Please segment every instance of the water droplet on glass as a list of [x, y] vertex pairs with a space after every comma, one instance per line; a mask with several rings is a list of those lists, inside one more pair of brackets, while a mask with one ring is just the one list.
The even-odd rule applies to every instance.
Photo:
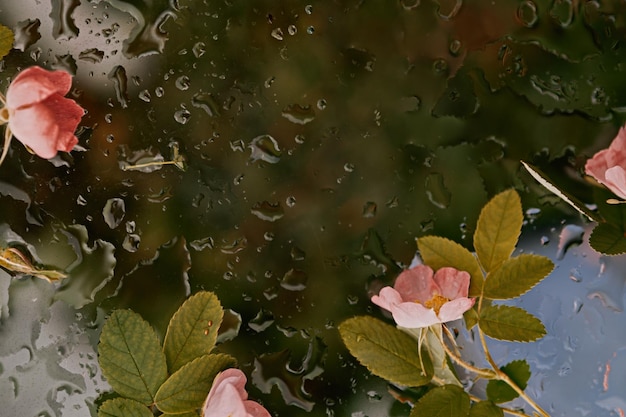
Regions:
[[103, 209], [102, 213], [105, 221], [108, 226], [112, 229], [114, 229], [120, 225], [125, 215], [125, 202], [120, 198], [112, 198], [107, 201]]
[[193, 53], [196, 58], [199, 58], [205, 54], [206, 50], [206, 45], [202, 42], [198, 42], [193, 45], [192, 50]]
[[191, 117], [191, 112], [190, 114], [189, 110], [183, 108], [183, 109], [179, 110], [174, 113], [174, 118], [178, 123], [183, 124], [183, 125], [187, 123]]
[[220, 247], [220, 252], [227, 254], [235, 254], [243, 250], [247, 247], [247, 240], [244, 236], [243, 238], [236, 239], [232, 242], [228, 243], [229, 242], [224, 242]]
[[209, 116], [214, 117], [219, 116], [219, 105], [212, 93], [197, 92], [192, 98], [191, 102], [194, 107], [199, 108], [205, 111]]
[[421, 1], [422, 0], [401, 0], [402, 7], [406, 10], [408, 11], [414, 9], [420, 5]]
[[362, 213], [363, 217], [368, 218], [372, 218], [376, 216], [377, 208], [377, 206], [375, 202], [366, 202], [363, 208], [363, 212]]
[[140, 243], [141, 239], [139, 235], [137, 234], [132, 234], [132, 233], [126, 235], [123, 242], [122, 243], [122, 247], [127, 251], [133, 253], [131, 252], [136, 252], [139, 248]]
[[281, 154], [278, 144], [272, 136], [268, 135], [262, 135], [253, 139], [248, 147], [252, 150], [251, 151], [250, 159], [254, 162], [260, 160], [274, 164], [279, 162]]
[[449, 69], [447, 61], [443, 59], [438, 59], [436, 60], [435, 60], [432, 67], [435, 74], [443, 75], [447, 75]]
[[165, 91], [164, 91], [163, 87], [159, 87], [161, 86], [155, 88], [155, 95], [160, 98], [161, 97], [163, 97]]
[[256, 316], [249, 321], [248, 326], [253, 330], [258, 333], [264, 331], [274, 323], [274, 316], [272, 312], [268, 310], [262, 309], [256, 314]]
[[306, 256], [305, 252], [301, 249], [295, 246], [291, 248], [290, 255], [291, 259], [295, 261], [300, 261], [304, 260]]
[[309, 105], [301, 106], [298, 104], [293, 104], [284, 108], [282, 112], [282, 116], [293, 123], [303, 125], [307, 124], [315, 119], [315, 113], [313, 108]]
[[426, 194], [430, 202], [437, 207], [443, 209], [447, 208], [449, 206], [451, 199], [451, 194], [449, 190], [445, 187], [444, 180], [442, 175], [438, 173], [431, 173], [426, 177], [425, 182]]
[[79, 57], [80, 60], [92, 63], [99, 63], [103, 60], [104, 56], [104, 51], [102, 51], [96, 48], [90, 48], [80, 52]]
[[127, 108], [129, 99], [127, 93], [127, 79], [126, 72], [125, 68], [120, 65], [116, 65], [113, 70], [109, 73], [108, 78], [113, 81], [117, 99], [120, 104], [123, 108]]
[[600, 87], [597, 87], [592, 91], [591, 96], [591, 103], [594, 105], [602, 105], [607, 103], [608, 97], [604, 89]]
[[297, 29], [295, 25], [289, 25], [287, 29], [288, 34], [292, 36], [296, 34], [297, 33]]
[[[550, 17], [560, 26], [563, 28], [567, 28], [572, 22], [574, 17], [575, 12], [575, 8], [573, 4], [572, 0], [555, 0], [553, 3], [549, 13]], [[578, 5], [577, 3], [576, 7], [577, 9]]]
[[526, 0], [519, 4], [516, 14], [516, 17], [519, 22], [526, 27], [530, 28], [534, 26], [538, 20], [537, 7], [533, 0]]
[[311, 35], [314, 34], [315, 30], [316, 29], [312, 26], [308, 26], [306, 32], [307, 30], [307, 34]]
[[273, 222], [278, 220], [284, 216], [284, 210], [280, 204], [280, 203], [273, 204], [266, 201], [256, 203], [252, 208], [250, 212], [262, 220]]
[[290, 196], [286, 198], [286, 205], [291, 208], [295, 206], [296, 202], [296, 198], [292, 196]]
[[298, 144], [303, 144], [305, 142], [305, 138], [304, 135], [299, 134], [294, 137], [294, 141]]
[[149, 91], [144, 89], [144, 90], [141, 91], [138, 96], [142, 101], [146, 102], [150, 102], [151, 100], [151, 96]]
[[276, 28], [271, 31], [271, 36], [275, 39], [281, 41], [284, 39], [283, 34], [283, 32], [281, 28]]
[[570, 280], [577, 283], [581, 282], [583, 278], [580, 270], [576, 268], [572, 268], [570, 271], [569, 276]]
[[190, 79], [187, 75], [182, 75], [176, 79], [175, 84], [178, 89], [182, 91], [189, 89], [190, 85]]
[[307, 274], [303, 271], [296, 269], [291, 269], [286, 272], [281, 281], [280, 284], [281, 287], [291, 291], [301, 291], [305, 289], [308, 278]]
[[14, 48], [21, 51], [24, 51], [32, 45], [36, 43], [41, 37], [39, 30], [41, 23], [39, 19], [33, 19], [35, 20], [27, 19], [29, 20], [19, 21], [15, 29], [14, 40]]
[[190, 242], [190, 247], [196, 251], [201, 251], [205, 249], [213, 249], [215, 245], [214, 246], [214, 241], [212, 237], [207, 237], [195, 240], [194, 240]]
[[327, 104], [326, 100], [324, 99], [319, 99], [317, 102], [317, 108], [320, 110], [324, 110], [326, 108]]
[[309, 4], [305, 6], [305, 13], [309, 15], [311, 15], [313, 11], [313, 6]]
[[559, 260], [563, 259], [568, 249], [573, 245], [582, 243], [583, 240], [584, 230], [582, 227], [575, 225], [567, 225], [563, 227], [559, 236], [559, 241], [558, 245], [556, 258]]
[[452, 56], [457, 57], [459, 54], [462, 45], [460, 41], [455, 39], [456, 40], [452, 40], [449, 45], [449, 51]]

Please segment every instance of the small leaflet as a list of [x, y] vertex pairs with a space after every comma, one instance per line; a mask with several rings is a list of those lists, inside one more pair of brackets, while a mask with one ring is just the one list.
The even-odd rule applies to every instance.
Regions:
[[7, 26], [0, 25], [0, 59], [3, 59], [10, 51], [13, 47], [14, 39], [14, 34]]

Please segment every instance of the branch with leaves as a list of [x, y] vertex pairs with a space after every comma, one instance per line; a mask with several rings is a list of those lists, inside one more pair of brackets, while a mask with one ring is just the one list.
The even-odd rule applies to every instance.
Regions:
[[[393, 287], [385, 287], [371, 301], [391, 312], [397, 327], [368, 316], [354, 317], [343, 322], [339, 327], [340, 334], [349, 351], [374, 374], [399, 387], [411, 388], [422, 387], [422, 395], [415, 399], [410, 417], [429, 415], [481, 416], [530, 415], [525, 412], [499, 405], [520, 397], [533, 409], [533, 416], [550, 417], [524, 390], [531, 375], [530, 366], [525, 360], [517, 360], [501, 366], [495, 362], [489, 350], [486, 338], [515, 342], [532, 342], [544, 336], [546, 331], [540, 320], [522, 308], [499, 304], [499, 300], [509, 300], [523, 295], [552, 272], [554, 265], [549, 259], [539, 255], [523, 254], [512, 257], [521, 232], [523, 216], [519, 195], [512, 189], [497, 195], [482, 209], [473, 239], [475, 253], [446, 238], [431, 236], [418, 238], [417, 245], [423, 264], [401, 272]], [[477, 333], [488, 367], [479, 367], [463, 356], [447, 323], [464, 317], [466, 328]], [[488, 380], [484, 399], [467, 392], [459, 380], [451, 363], [480, 379]]]

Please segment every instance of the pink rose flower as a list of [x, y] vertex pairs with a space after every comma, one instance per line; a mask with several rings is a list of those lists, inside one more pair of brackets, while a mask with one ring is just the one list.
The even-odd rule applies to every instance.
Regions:
[[84, 113], [84, 109], [73, 100], [64, 97], [71, 88], [72, 78], [69, 73], [62, 71], [49, 71], [33, 65], [18, 74], [8, 88], [4, 108], [0, 110], [0, 122], [8, 123], [6, 138], [2, 159], [6, 153], [11, 134], [40, 157], [47, 159], [53, 158], [60, 151], [70, 152], [79, 141], [74, 133]]
[[245, 385], [247, 380], [245, 375], [241, 370], [234, 368], [230, 368], [220, 373], [215, 377], [212, 387], [202, 408], [202, 417], [271, 417], [268, 411], [258, 403], [247, 399], [248, 395], [245, 389]]
[[398, 325], [407, 328], [422, 328], [459, 319], [474, 305], [475, 300], [468, 298], [470, 279], [470, 273], [449, 267], [440, 268], [435, 274], [430, 267], [423, 265], [418, 265], [402, 272], [396, 280], [394, 287], [383, 287], [379, 294], [372, 297], [372, 302], [389, 311]]
[[626, 127], [622, 127], [608, 149], [601, 150], [585, 163], [585, 172], [594, 178], [622, 199], [626, 200]]

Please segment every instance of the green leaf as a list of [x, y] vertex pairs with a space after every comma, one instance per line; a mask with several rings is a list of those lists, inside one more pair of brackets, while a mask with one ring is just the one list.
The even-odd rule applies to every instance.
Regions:
[[129, 310], [115, 310], [103, 327], [98, 348], [100, 365], [103, 373], [114, 390], [123, 396], [140, 402], [148, 406], [153, 403], [155, 394], [161, 385], [167, 378], [167, 372], [166, 361], [157, 337], [152, 327], [137, 314]]
[[483, 274], [476, 258], [471, 252], [459, 244], [451, 240], [445, 238], [434, 236], [425, 236], [417, 239], [417, 244], [420, 255], [424, 263], [435, 270], [445, 267], [454, 267], [455, 269], [468, 272], [471, 276], [471, 280], [469, 292], [470, 297], [479, 296], [481, 292], [483, 283]]
[[526, 342], [537, 340], [545, 335], [545, 328], [539, 319], [535, 317], [521, 308], [503, 305], [495, 306], [483, 306], [479, 315], [479, 327], [486, 335], [499, 340]]
[[0, 59], [2, 59], [9, 53], [13, 46], [14, 40], [14, 35], [12, 31], [7, 26], [0, 25]]
[[468, 310], [463, 314], [465, 322], [466, 328], [468, 330], [469, 330], [475, 326], [478, 322], [479, 318], [478, 314], [476, 310], [476, 306], [474, 306], [474, 307]]
[[201, 407], [207, 396], [216, 375], [221, 371], [227, 368], [236, 366], [236, 361], [231, 356], [223, 354], [208, 354], [195, 359], [182, 367], [167, 379], [160, 388], [156, 394], [155, 403], [158, 409], [166, 413], [176, 414], [193, 411]]
[[516, 246], [521, 230], [523, 216], [520, 198], [516, 191], [511, 189], [498, 194], [485, 205], [481, 211], [474, 236], [474, 246], [480, 263], [486, 272], [490, 272], [494, 270], [503, 262], [509, 258]]
[[606, 255], [618, 255], [626, 252], [626, 233], [622, 227], [609, 223], [600, 223], [592, 231], [589, 241], [591, 247], [595, 250]]
[[502, 409], [490, 401], [481, 401], [473, 404], [470, 410], [469, 417], [503, 417], [504, 413]]
[[[518, 387], [524, 390], [531, 375], [530, 366], [525, 360], [517, 360], [511, 362], [500, 369], [513, 380]], [[496, 403], [502, 403], [510, 401], [518, 397], [518, 393], [506, 383], [500, 380], [492, 380], [487, 384], [486, 391], [488, 399]]]
[[537, 284], [553, 270], [554, 266], [551, 260], [543, 256], [527, 254], [523, 254], [516, 257], [504, 261], [500, 267], [493, 271], [486, 277], [483, 292], [484, 297], [492, 299], [508, 299], [517, 297], [527, 292]]
[[462, 388], [455, 385], [445, 385], [433, 389], [424, 395], [416, 404], [410, 414], [410, 417], [464, 417], [469, 416], [470, 406], [470, 397]]
[[393, 383], [410, 387], [414, 387], [424, 385], [430, 382], [433, 374], [433, 367], [428, 354], [422, 354], [422, 361], [426, 370], [422, 369], [417, 349], [417, 341], [402, 331], [377, 319], [367, 316], [362, 316], [349, 319], [340, 324], [338, 329], [343, 340], [351, 354], [357, 358], [360, 363], [368, 368], [372, 373]]
[[164, 342], [164, 349], [170, 374], [174, 372], [190, 361], [209, 353], [215, 346], [218, 330], [223, 318], [223, 310], [216, 295], [210, 292], [202, 291], [187, 299], [173, 316], [169, 323]]
[[117, 399], [107, 400], [101, 405], [98, 411], [98, 417], [153, 417], [152, 413], [147, 406], [139, 402], [125, 398], [115, 398]]

